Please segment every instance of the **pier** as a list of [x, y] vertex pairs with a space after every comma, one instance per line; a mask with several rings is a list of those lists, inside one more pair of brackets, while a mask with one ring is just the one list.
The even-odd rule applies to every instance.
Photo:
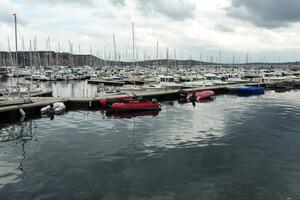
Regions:
[[141, 80], [135, 79], [116, 80], [109, 80], [95, 79], [91, 79], [93, 80], [88, 80], [88, 84], [98, 85], [101, 84], [109, 86], [117, 86], [132, 85], [136, 84], [137, 85], [144, 85], [145, 82]]
[[[91, 97], [87, 98], [83, 97], [71, 98], [44, 97], [39, 96], [31, 97], [29, 101], [22, 101], [6, 102], [0, 101], [0, 120], [4, 121], [9, 119], [20, 118], [21, 115], [19, 111], [21, 108], [25, 112], [27, 116], [33, 116], [40, 115], [40, 109], [43, 107], [56, 102], [62, 102], [66, 104], [67, 110], [96, 110], [101, 108], [99, 104], [99, 100], [104, 98], [107, 99], [112, 99], [126, 97], [132, 97], [137, 96], [142, 97], [146, 99], [150, 99], [155, 98], [160, 101], [171, 100], [178, 99], [180, 91], [178, 90], [161, 90], [163, 91], [143, 92], [133, 92], [127, 95], [115, 95], [99, 97]], [[260, 81], [259, 83], [255, 83], [237, 84], [228, 86], [224, 86], [202, 87], [183, 90], [187, 92], [210, 90], [215, 91], [216, 95], [221, 94], [227, 94], [230, 92], [230, 88], [235, 87], [244, 86], [256, 86], [260, 85], [267, 88], [273, 89], [276, 84], [279, 84], [279, 82], [269, 82], [265, 83]], [[295, 84], [300, 85], [300, 81], [296, 82], [294, 81], [289, 84]]]
[[88, 80], [88, 84], [98, 85], [101, 84], [111, 86], [121, 86], [125, 85], [125, 81], [118, 81], [116, 80], [112, 81], [114, 80], [108, 81], [110, 80], [102, 80], [98, 79], [100, 80]]

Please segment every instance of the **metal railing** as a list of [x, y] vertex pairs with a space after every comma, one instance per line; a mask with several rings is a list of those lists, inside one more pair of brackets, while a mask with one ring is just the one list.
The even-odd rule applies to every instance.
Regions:
[[0, 92], [2, 95], [2, 97], [0, 103], [7, 103], [11, 101], [24, 101], [24, 103], [29, 102], [31, 102], [30, 96], [30, 85], [20, 85], [19, 87], [17, 86], [0, 86]]

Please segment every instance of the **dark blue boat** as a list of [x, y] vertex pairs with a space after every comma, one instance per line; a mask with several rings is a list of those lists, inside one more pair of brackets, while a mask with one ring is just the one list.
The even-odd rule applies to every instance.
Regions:
[[256, 86], [258, 87], [250, 86], [239, 86], [241, 87], [237, 88], [235, 92], [240, 96], [244, 96], [257, 95], [261, 95], [265, 93], [265, 89], [264, 87]]

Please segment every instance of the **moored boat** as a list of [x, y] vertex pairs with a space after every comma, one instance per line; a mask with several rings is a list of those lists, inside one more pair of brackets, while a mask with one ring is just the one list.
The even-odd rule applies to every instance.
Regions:
[[110, 99], [106, 99], [104, 98], [99, 100], [99, 105], [102, 106], [110, 106], [115, 103], [127, 102], [135, 100], [134, 99], [134, 97], [119, 97], [117, 98]]
[[51, 105], [49, 105], [45, 107], [44, 106], [41, 110], [41, 114], [43, 115], [52, 114], [50, 113], [54, 114], [59, 115], [63, 114], [66, 110], [66, 105], [65, 107], [64, 103], [60, 102], [57, 102], [53, 104], [51, 109]]
[[124, 112], [139, 111], [156, 110], [161, 110], [160, 104], [155, 102], [151, 102], [135, 101], [129, 101], [131, 102], [116, 103], [112, 104], [111, 109], [115, 112]]
[[232, 89], [234, 90], [232, 91], [238, 95], [242, 96], [255, 95], [261, 95], [265, 93], [265, 88], [260, 86], [241, 86], [237, 88]]
[[189, 101], [199, 101], [210, 98], [215, 95], [214, 91], [208, 90], [204, 91], [198, 92], [192, 92], [187, 95], [186, 99]]

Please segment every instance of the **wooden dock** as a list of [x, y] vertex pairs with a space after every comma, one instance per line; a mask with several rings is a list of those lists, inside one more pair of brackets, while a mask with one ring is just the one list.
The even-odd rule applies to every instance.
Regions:
[[[167, 100], [171, 100], [178, 99], [180, 92], [179, 90], [162, 90], [164, 91], [142, 92], [133, 92], [129, 94], [125, 95], [116, 95], [97, 97], [83, 98], [85, 97], [71, 98], [65, 98], [43, 97], [31, 97], [29, 102], [20, 101], [18, 102], [7, 102], [1, 106], [0, 105], [0, 121], [12, 117], [20, 117], [19, 109], [23, 109], [27, 115], [31, 114], [40, 115], [40, 109], [43, 107], [56, 102], [64, 102], [67, 107], [67, 110], [79, 110], [100, 109], [99, 100], [104, 98], [107, 99], [112, 99], [124, 97], [133, 97], [137, 96], [142, 97], [146, 99], [150, 99], [155, 98], [160, 101]], [[260, 82], [258, 83], [236, 84], [235, 85], [225, 86], [202, 87], [183, 90], [187, 92], [209, 90], [213, 90], [217, 94], [224, 94], [229, 93], [231, 88], [238, 87], [244, 85], [252, 86], [257, 85], [261, 85], [266, 86], [276, 84], [279, 82], [270, 82], [264, 83]], [[1, 100], [0, 104], [1, 105]]]
[[121, 86], [125, 85], [125, 81], [116, 81], [118, 80], [114, 81], [102, 80], [94, 79], [96, 80], [88, 80], [88, 84], [98, 85], [102, 84], [110, 86]]
[[139, 79], [133, 79], [117, 80], [109, 80], [95, 79], [91, 79], [93, 80], [88, 80], [88, 84], [92, 84], [97, 85], [101, 84], [109, 86], [115, 86], [132, 85], [144, 85], [145, 83], [145, 82]]

